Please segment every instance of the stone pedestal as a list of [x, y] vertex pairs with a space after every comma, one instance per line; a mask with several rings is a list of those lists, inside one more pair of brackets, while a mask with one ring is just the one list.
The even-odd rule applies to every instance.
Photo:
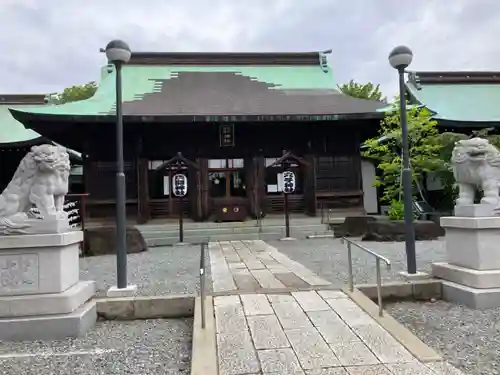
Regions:
[[472, 308], [482, 309], [500, 307], [500, 217], [492, 216], [493, 212], [492, 207], [485, 205], [472, 205], [455, 207], [455, 214], [459, 216], [441, 218], [441, 225], [446, 231], [445, 240], [449, 263], [433, 263], [432, 272], [434, 276], [443, 279], [443, 299], [462, 304]]
[[83, 231], [72, 231], [67, 233], [0, 236], [0, 341], [41, 340], [53, 340], [80, 336], [95, 324], [97, 317], [95, 303], [91, 301], [95, 293], [95, 282], [80, 282], [79, 277], [79, 245], [83, 239]]

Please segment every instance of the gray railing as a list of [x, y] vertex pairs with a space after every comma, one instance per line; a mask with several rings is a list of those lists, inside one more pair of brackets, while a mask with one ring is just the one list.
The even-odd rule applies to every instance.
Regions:
[[200, 266], [199, 270], [200, 282], [200, 290], [201, 306], [200, 304], [201, 310], [201, 319], [202, 329], [205, 329], [205, 296], [206, 292], [205, 287], [205, 279], [206, 275], [205, 268], [205, 245], [206, 245], [203, 241], [200, 246], [201, 246], [200, 251]]
[[391, 266], [391, 262], [386, 258], [363, 246], [344, 237], [340, 239], [342, 243], [347, 243], [348, 257], [348, 286], [350, 291], [353, 292], [354, 288], [353, 266], [352, 263], [352, 245], [375, 257], [376, 261], [376, 276], [377, 294], [377, 298], [379, 310], [379, 316], [383, 316], [383, 308], [381, 290], [381, 260], [386, 264], [387, 270], [390, 270]]

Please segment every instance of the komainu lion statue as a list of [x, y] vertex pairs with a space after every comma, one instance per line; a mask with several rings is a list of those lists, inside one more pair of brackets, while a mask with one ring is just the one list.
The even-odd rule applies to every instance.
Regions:
[[69, 155], [64, 147], [47, 144], [32, 147], [30, 152], [22, 159], [11, 181], [0, 196], [0, 234], [47, 232], [43, 229], [37, 230], [43, 227], [42, 222], [68, 220], [68, 217], [63, 208], [65, 196], [68, 192], [70, 166]]
[[476, 189], [480, 189], [484, 194], [480, 204], [494, 205], [496, 209], [499, 208], [500, 158], [500, 151], [487, 140], [482, 138], [477, 137], [456, 142], [455, 146], [452, 153], [451, 163], [453, 168], [453, 174], [459, 189], [459, 195], [456, 204], [457, 206], [474, 204], [474, 201]]

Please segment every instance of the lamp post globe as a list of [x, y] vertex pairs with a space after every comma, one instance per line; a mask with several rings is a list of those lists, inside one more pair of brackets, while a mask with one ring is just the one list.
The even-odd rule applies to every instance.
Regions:
[[411, 64], [413, 58], [413, 54], [410, 48], [406, 46], [401, 45], [394, 48], [390, 53], [388, 58], [390, 65], [394, 68], [399, 70], [403, 70]]
[[120, 63], [124, 64], [129, 61], [131, 56], [131, 52], [130, 48], [127, 43], [121, 40], [111, 40], [107, 45], [105, 49], [106, 56], [109, 63], [115, 64]]

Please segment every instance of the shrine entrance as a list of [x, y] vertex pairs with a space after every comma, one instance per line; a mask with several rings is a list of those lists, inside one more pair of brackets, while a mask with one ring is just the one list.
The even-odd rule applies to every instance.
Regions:
[[210, 159], [208, 163], [208, 171], [209, 193], [211, 204], [211, 215], [215, 221], [244, 221], [248, 215], [248, 205], [246, 177], [246, 171], [243, 158], [238, 159]]

